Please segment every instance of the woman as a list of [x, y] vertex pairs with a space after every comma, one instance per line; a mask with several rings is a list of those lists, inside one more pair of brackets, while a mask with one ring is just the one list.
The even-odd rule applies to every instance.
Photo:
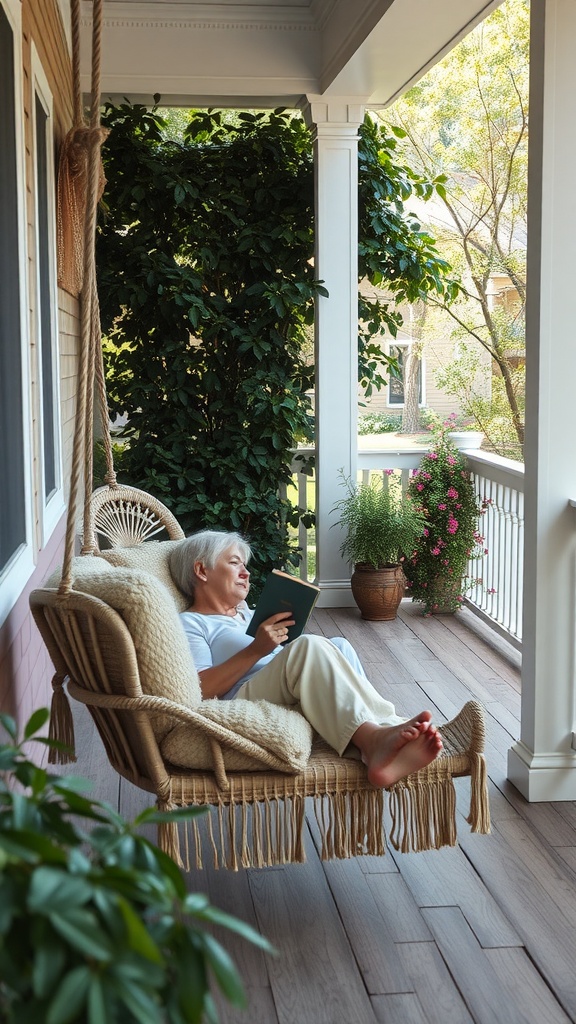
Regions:
[[276, 613], [259, 626], [254, 639], [245, 633], [252, 614], [246, 603], [250, 574], [246, 567], [251, 553], [249, 546], [239, 534], [205, 530], [185, 539], [172, 553], [170, 563], [172, 575], [182, 591], [191, 596], [191, 606], [181, 617], [205, 698], [264, 700], [287, 706], [299, 704], [301, 712], [311, 725], [340, 755], [361, 756], [373, 785], [387, 787], [433, 761], [442, 748], [442, 740], [427, 710], [407, 721], [396, 715], [394, 706], [379, 695], [367, 679], [354, 649], [344, 638], [329, 639], [305, 634], [283, 647], [289, 625], [294, 624], [289, 612]]

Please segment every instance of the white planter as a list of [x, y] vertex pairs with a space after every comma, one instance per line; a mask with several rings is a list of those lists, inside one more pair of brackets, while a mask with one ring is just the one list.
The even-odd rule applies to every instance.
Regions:
[[459, 450], [474, 449], [480, 449], [484, 437], [484, 433], [477, 431], [450, 431], [447, 435], [453, 442]]

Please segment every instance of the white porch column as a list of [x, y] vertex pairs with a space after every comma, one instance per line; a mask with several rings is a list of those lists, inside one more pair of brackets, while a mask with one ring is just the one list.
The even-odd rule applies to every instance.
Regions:
[[304, 113], [313, 133], [315, 166], [315, 277], [324, 282], [330, 297], [319, 296], [316, 303], [315, 344], [316, 379], [315, 415], [316, 421], [316, 512], [317, 581], [321, 588], [318, 606], [334, 607], [354, 604], [350, 589], [350, 569], [338, 551], [343, 537], [339, 527], [330, 528], [337, 518], [330, 510], [343, 494], [339, 474], [341, 468], [347, 476], [356, 477], [357, 427], [358, 251], [358, 129], [364, 117], [364, 107], [356, 100], [309, 97]]
[[567, 503], [576, 497], [575, 421], [576, 347], [574, 340], [574, 276], [576, 272], [576, 206], [571, 200], [576, 159], [576, 74], [574, 70], [574, 41], [576, 37], [576, 5], [573, 0], [532, 0], [528, 240], [527, 377], [525, 479], [526, 497], [521, 740], [508, 752], [509, 778], [528, 800], [576, 800], [576, 753], [572, 745], [575, 709], [576, 513]]

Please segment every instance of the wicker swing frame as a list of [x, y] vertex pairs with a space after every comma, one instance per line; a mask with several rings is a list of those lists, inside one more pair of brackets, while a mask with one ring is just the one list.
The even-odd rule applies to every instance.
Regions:
[[[31, 610], [55, 666], [50, 733], [70, 749], [70, 755], [51, 749], [50, 760], [61, 763], [74, 758], [73, 720], [66, 693], [88, 707], [112, 765], [121, 776], [154, 795], [161, 811], [194, 804], [214, 806], [202, 838], [196, 820], [179, 827], [174, 821], [159, 825], [159, 845], [181, 865], [189, 866], [191, 848], [195, 864], [201, 868], [207, 843], [215, 865], [232, 868], [304, 861], [305, 798], [312, 797], [322, 839], [322, 858], [385, 853], [384, 807], [387, 797], [392, 818], [390, 841], [400, 851], [429, 849], [456, 844], [455, 776], [470, 776], [471, 793], [469, 821], [472, 832], [490, 831], [482, 706], [471, 700], [454, 720], [441, 728], [445, 749], [434, 762], [385, 791], [370, 785], [362, 762], [341, 756], [317, 739], [304, 771], [287, 770], [275, 752], [205, 716], [202, 704], [194, 708], [144, 691], [137, 646], [120, 610], [81, 588], [74, 589], [74, 548], [81, 476], [85, 477], [82, 556], [99, 556], [99, 538], [118, 550], [143, 545], [164, 529], [173, 541], [185, 535], [165, 505], [143, 491], [116, 483], [110, 434], [104, 433], [107, 485], [92, 493], [93, 395], [98, 395], [101, 423], [109, 423], [103, 368], [94, 248], [97, 204], [102, 188], [100, 149], [105, 134], [99, 125], [102, 0], [93, 0], [92, 87], [90, 125], [84, 125], [79, 78], [79, 0], [72, 0], [74, 126], [63, 149], [59, 193], [59, 282], [72, 291], [80, 285], [81, 343], [79, 381], [64, 558], [59, 586], [35, 590], [30, 597]], [[153, 723], [159, 712], [175, 725], [186, 723], [207, 737], [212, 761], [209, 769], [184, 770], [168, 762], [162, 755]], [[230, 750], [255, 759], [258, 770], [230, 771], [224, 763]], [[77, 209], [84, 200], [82, 188], [69, 186], [78, 165], [85, 188], [85, 209]], [[67, 225], [65, 203], [76, 204]], [[83, 239], [76, 227], [83, 222]]]

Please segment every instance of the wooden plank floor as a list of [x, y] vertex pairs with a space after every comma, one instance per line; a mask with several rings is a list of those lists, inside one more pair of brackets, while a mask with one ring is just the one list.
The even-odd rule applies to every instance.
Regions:
[[[190, 889], [207, 891], [213, 903], [252, 923], [274, 943], [280, 955], [268, 958], [237, 938], [219, 935], [241, 969], [249, 999], [249, 1011], [239, 1013], [218, 1000], [223, 1024], [466, 1024], [559, 1024], [576, 1019], [576, 803], [527, 804], [506, 779], [506, 751], [519, 734], [520, 680], [519, 655], [465, 610], [454, 616], [422, 617], [415, 606], [405, 600], [394, 623], [367, 623], [352, 609], [316, 611], [310, 628], [326, 636], [344, 635], [354, 644], [374, 685], [406, 716], [430, 707], [438, 724], [451, 718], [470, 696], [480, 700], [486, 709], [492, 824], [491, 836], [470, 835], [465, 819], [468, 796], [467, 780], [458, 780], [459, 846], [435, 852], [403, 855], [389, 849], [385, 857], [326, 862], [319, 860], [314, 815], [308, 815], [307, 863], [260, 870], [216, 871], [211, 868], [189, 872]], [[114, 802], [130, 817], [151, 799], [112, 774], [85, 710], [78, 710], [81, 758], [73, 769], [96, 780], [95, 794]]]

